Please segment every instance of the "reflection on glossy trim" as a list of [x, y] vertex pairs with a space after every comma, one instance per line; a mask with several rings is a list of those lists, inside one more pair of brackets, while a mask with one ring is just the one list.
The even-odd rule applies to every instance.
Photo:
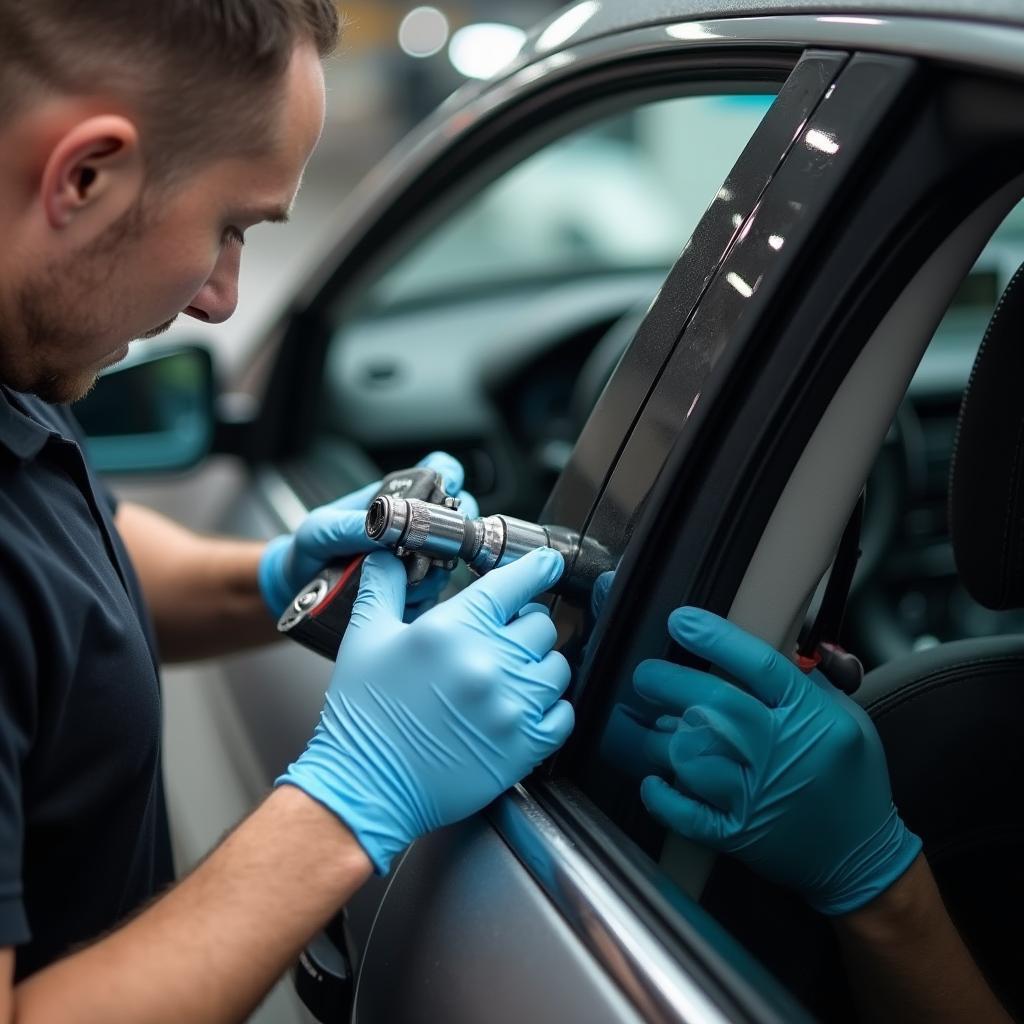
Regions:
[[537, 805], [520, 785], [495, 802], [487, 813], [498, 831], [535, 878], [597, 961], [651, 1024], [725, 1024], [729, 1020], [641, 921], [622, 898]]
[[539, 36], [534, 46], [535, 52], [542, 53], [558, 49], [580, 32], [585, 26], [602, 9], [599, 0], [583, 0], [554, 19]]

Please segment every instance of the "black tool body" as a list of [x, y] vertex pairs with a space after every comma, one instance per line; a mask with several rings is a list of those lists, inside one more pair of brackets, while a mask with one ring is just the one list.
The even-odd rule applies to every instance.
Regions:
[[[364, 554], [328, 565], [295, 596], [277, 623], [279, 631], [328, 659], [335, 660], [343, 637], [349, 623], [358, 592]], [[418, 467], [395, 472], [385, 478], [376, 497], [412, 498], [457, 509], [458, 501], [447, 494], [442, 476], [434, 470]], [[404, 556], [410, 585], [415, 585], [424, 578], [435, 560], [427, 556], [414, 553], [395, 552]]]

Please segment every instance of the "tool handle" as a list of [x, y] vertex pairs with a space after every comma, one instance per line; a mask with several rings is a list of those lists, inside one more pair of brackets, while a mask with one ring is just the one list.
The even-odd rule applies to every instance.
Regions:
[[366, 555], [360, 555], [348, 561], [331, 564], [323, 570], [295, 597], [278, 622], [278, 631], [331, 660], [336, 659], [341, 642], [350, 620], [360, 583], [362, 564]]
[[[364, 554], [349, 560], [336, 562], [327, 566], [296, 595], [279, 620], [277, 630], [330, 660], [336, 660], [342, 639], [347, 628], [358, 592]], [[385, 477], [377, 494], [416, 499], [438, 504], [448, 500], [443, 478], [435, 470], [420, 466], [393, 472]], [[431, 565], [431, 560], [410, 552], [405, 561], [410, 584], [423, 580]]]

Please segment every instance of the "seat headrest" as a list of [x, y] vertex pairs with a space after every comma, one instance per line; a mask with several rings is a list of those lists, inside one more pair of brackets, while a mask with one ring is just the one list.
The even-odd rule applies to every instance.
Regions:
[[1024, 607], [1024, 265], [1015, 273], [999, 301], [984, 336], [961, 403], [953, 451], [949, 497], [950, 528], [958, 573], [969, 593], [984, 606], [997, 610]]

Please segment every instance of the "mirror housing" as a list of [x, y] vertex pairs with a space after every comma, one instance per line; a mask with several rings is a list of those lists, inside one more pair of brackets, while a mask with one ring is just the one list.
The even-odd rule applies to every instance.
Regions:
[[146, 349], [103, 374], [92, 391], [72, 408], [86, 436], [86, 448], [92, 465], [98, 472], [118, 474], [166, 472], [190, 469], [212, 452], [217, 425], [214, 369], [210, 351], [201, 345], [188, 345], [165, 349]]

